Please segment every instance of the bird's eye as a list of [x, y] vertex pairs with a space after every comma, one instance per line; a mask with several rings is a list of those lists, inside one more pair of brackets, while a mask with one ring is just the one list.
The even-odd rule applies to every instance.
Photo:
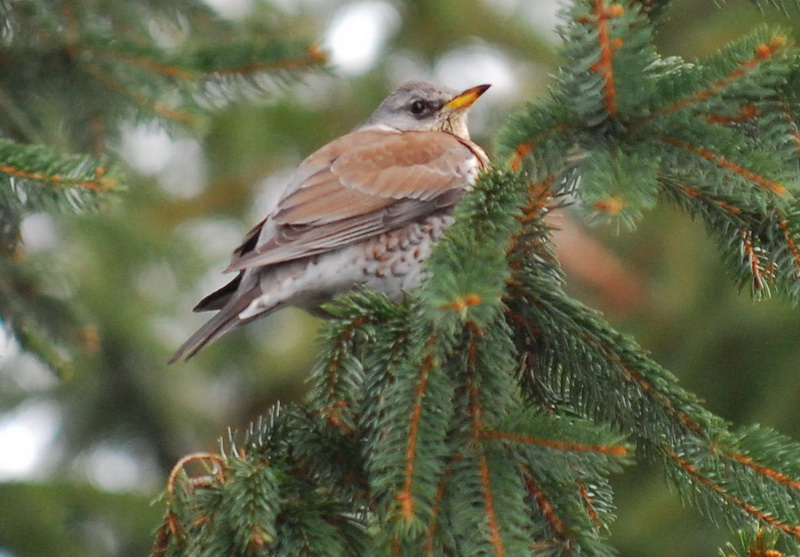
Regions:
[[416, 100], [411, 103], [410, 108], [411, 113], [417, 115], [421, 115], [426, 109], [426, 103], [421, 100]]

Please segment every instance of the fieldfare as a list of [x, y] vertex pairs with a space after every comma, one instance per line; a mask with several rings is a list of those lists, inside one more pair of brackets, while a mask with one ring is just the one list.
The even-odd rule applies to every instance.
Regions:
[[490, 86], [484, 84], [459, 93], [427, 82], [411, 82], [390, 94], [361, 127], [331, 142], [306, 158], [294, 172], [274, 209], [246, 235], [225, 272], [238, 272], [233, 280], [199, 302], [194, 311], [219, 310], [215, 315], [183, 344], [171, 358], [170, 363], [190, 356], [228, 331], [290, 304], [316, 312], [319, 305], [360, 283], [396, 299], [421, 282], [421, 264], [430, 254], [435, 242], [453, 221], [454, 206], [474, 183], [479, 172], [489, 165], [484, 149], [470, 140], [467, 124], [467, 110]]

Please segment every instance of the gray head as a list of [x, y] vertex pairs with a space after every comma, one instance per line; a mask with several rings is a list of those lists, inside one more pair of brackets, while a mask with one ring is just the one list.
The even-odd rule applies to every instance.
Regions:
[[459, 93], [453, 90], [428, 82], [411, 82], [403, 85], [387, 97], [378, 107], [362, 127], [386, 126], [403, 131], [445, 131], [469, 140], [469, 133], [467, 127], [467, 115], [469, 107], [488, 89], [490, 85], [481, 85]]

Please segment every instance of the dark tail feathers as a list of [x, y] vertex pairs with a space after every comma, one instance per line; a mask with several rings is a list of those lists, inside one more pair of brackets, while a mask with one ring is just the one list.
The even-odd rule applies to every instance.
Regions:
[[188, 360], [200, 350], [234, 328], [265, 315], [268, 311], [247, 319], [240, 319], [239, 314], [255, 299], [262, 294], [261, 288], [256, 284], [253, 288], [230, 299], [226, 305], [187, 340], [181, 346], [167, 362], [171, 364], [179, 360]]

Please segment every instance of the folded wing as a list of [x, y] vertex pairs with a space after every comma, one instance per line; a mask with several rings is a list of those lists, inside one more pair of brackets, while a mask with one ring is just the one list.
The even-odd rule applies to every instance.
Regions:
[[308, 157], [296, 171], [295, 177], [273, 211], [235, 252], [228, 272], [289, 261], [338, 249], [379, 234], [456, 204], [479, 170], [486, 165], [485, 155], [478, 148], [444, 132], [397, 132], [381, 129], [362, 129], [341, 137]]

